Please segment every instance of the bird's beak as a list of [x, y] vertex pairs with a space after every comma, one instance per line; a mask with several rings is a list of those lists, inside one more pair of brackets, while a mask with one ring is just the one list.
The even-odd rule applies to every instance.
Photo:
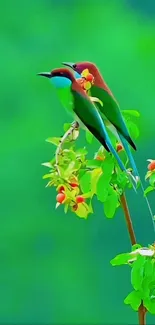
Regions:
[[49, 78], [53, 77], [52, 76], [50, 72], [40, 72], [42, 73], [38, 73], [37, 75]]
[[73, 65], [74, 67], [74, 63], [70, 62], [62, 62], [62, 64], [73, 69], [74, 71]]

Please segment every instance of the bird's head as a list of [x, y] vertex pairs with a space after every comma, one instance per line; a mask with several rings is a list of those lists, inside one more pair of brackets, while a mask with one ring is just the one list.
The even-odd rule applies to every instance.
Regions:
[[50, 72], [42, 72], [37, 74], [37, 75], [45, 77], [50, 79], [51, 81], [55, 86], [60, 88], [63, 87], [70, 85], [75, 79], [72, 72], [69, 69], [65, 68], [57, 68], [59, 69], [55, 69]]
[[88, 69], [91, 74], [94, 75], [94, 72], [95, 74], [97, 68], [96, 68], [95, 64], [94, 64], [90, 62], [79, 62], [75, 63], [67, 62], [63, 62], [62, 64], [69, 67], [75, 71], [80, 74], [84, 71], [82, 70]]
[[49, 78], [58, 77], [66, 78], [70, 80], [71, 81], [75, 80], [74, 79], [74, 77], [70, 70], [69, 70], [66, 68], [57, 68], [59, 69], [55, 69], [50, 72], [42, 72], [37, 74], [37, 75]]

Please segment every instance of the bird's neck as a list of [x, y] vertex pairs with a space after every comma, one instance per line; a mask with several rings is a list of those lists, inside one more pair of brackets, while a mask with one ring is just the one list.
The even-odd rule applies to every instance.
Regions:
[[103, 88], [108, 94], [114, 98], [114, 96], [110, 89], [104, 80], [99, 70], [94, 66], [92, 69], [91, 73], [93, 74], [94, 78], [94, 85], [98, 87]]

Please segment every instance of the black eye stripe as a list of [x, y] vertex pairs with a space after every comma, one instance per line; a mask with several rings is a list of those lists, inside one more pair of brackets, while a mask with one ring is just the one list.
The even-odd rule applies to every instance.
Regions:
[[76, 68], [76, 64], [74, 64], [73, 66], [74, 70]]

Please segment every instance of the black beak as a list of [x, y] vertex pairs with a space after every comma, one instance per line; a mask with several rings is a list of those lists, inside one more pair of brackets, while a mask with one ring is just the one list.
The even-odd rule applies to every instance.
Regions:
[[74, 68], [74, 63], [68, 62], [62, 62], [62, 64], [73, 69], [74, 70], [74, 69], [73, 66]]
[[37, 75], [49, 78], [53, 77], [52, 76], [50, 72], [41, 72], [43, 73], [38, 73]]

